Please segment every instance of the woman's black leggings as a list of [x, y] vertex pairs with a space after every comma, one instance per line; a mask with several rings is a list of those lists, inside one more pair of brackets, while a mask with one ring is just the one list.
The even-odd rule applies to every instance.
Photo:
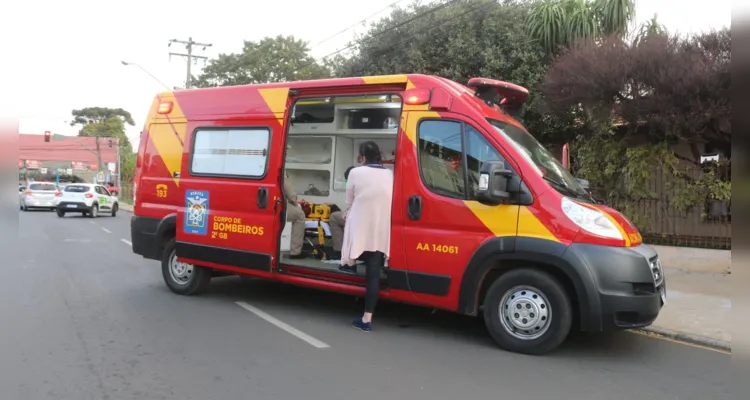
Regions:
[[380, 275], [385, 263], [385, 254], [381, 252], [375, 252], [365, 251], [360, 258], [364, 261], [366, 269], [366, 276], [365, 313], [373, 313], [378, 300], [380, 283]]

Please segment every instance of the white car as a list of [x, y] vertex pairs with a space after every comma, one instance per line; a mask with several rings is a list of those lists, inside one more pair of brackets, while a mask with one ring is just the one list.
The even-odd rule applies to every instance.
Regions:
[[26, 211], [30, 209], [41, 208], [50, 210], [54, 210], [56, 206], [55, 197], [59, 191], [55, 182], [31, 182], [25, 190], [21, 191], [22, 187], [19, 188], [19, 206], [21, 210]]
[[118, 198], [113, 195], [102, 185], [81, 183], [67, 184], [56, 198], [56, 209], [58, 217], [64, 217], [66, 213], [74, 212], [93, 218], [99, 217], [100, 213], [105, 213], [115, 217], [119, 207]]

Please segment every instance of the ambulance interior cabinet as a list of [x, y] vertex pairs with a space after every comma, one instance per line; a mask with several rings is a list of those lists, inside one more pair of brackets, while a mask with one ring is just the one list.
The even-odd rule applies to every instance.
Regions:
[[290, 135], [287, 142], [288, 146], [285, 168], [290, 180], [293, 189], [299, 198], [311, 202], [328, 202], [332, 187], [332, 178], [334, 165], [333, 158], [336, 139], [332, 136], [313, 136], [314, 135]]
[[288, 147], [286, 154], [286, 164], [321, 164], [323, 165], [332, 163], [334, 139], [332, 136], [306, 136], [296, 135], [294, 136], [289, 136], [287, 143]]

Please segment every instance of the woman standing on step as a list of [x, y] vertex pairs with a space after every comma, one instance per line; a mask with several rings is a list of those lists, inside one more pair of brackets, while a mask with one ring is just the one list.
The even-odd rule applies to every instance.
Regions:
[[356, 273], [356, 259], [363, 259], [366, 269], [366, 287], [364, 316], [353, 321], [352, 325], [356, 328], [365, 331], [370, 331], [372, 317], [379, 294], [380, 276], [390, 249], [391, 209], [394, 177], [393, 172], [383, 166], [379, 147], [374, 141], [366, 141], [359, 146], [358, 163], [364, 165], [350, 170], [346, 190], [348, 211], [342, 246], [341, 262], [343, 271]]

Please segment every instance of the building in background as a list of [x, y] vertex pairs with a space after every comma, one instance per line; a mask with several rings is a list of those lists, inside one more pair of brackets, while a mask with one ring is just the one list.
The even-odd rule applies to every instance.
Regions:
[[110, 148], [109, 138], [99, 138], [99, 149], [103, 173], [97, 176], [98, 165], [96, 145], [96, 139], [92, 137], [68, 136], [57, 135], [45, 142], [45, 134], [19, 134], [18, 170], [20, 182], [30, 179], [36, 180], [40, 177], [52, 175], [76, 176], [81, 178], [84, 182], [117, 183], [116, 177], [119, 172], [117, 143], [114, 139]]

